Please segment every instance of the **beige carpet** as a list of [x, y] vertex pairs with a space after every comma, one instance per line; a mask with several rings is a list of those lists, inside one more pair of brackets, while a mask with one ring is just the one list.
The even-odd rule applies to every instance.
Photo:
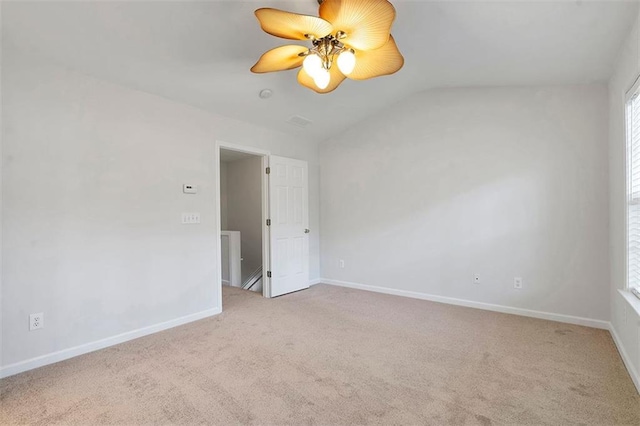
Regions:
[[607, 331], [323, 285], [317, 285], [308, 290], [271, 300], [264, 299], [253, 292], [224, 288], [224, 314], [2, 380], [0, 384], [0, 423], [63, 424], [275, 424], [553, 424], [640, 424], [640, 399]]

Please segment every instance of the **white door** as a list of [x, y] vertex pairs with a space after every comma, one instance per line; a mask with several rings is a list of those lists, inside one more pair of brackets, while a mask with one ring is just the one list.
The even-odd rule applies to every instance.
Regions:
[[309, 246], [308, 213], [308, 162], [270, 155], [269, 164], [270, 169], [269, 180], [269, 207], [271, 224], [269, 228], [270, 234], [270, 297], [273, 297], [307, 288], [309, 287]]

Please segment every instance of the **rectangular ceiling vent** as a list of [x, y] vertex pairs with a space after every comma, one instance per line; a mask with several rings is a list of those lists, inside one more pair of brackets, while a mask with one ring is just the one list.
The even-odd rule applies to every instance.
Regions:
[[301, 116], [296, 115], [291, 117], [286, 121], [290, 124], [294, 125], [298, 127], [305, 127], [312, 123], [312, 121], [306, 118]]

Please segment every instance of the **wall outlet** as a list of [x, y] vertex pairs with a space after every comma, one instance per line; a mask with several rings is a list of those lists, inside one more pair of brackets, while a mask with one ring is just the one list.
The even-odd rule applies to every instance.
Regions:
[[478, 274], [474, 274], [473, 282], [476, 284], [479, 284], [480, 282], [480, 275]]
[[520, 277], [514, 277], [514, 288], [517, 289], [522, 289], [523, 285], [523, 279]]
[[182, 213], [182, 224], [199, 224], [200, 222], [200, 213], [195, 212], [197, 213]]
[[42, 313], [37, 313], [33, 314], [30, 314], [29, 319], [29, 330], [32, 331], [38, 329], [40, 329], [44, 327], [44, 314]]
[[340, 268], [344, 268], [345, 266], [345, 261], [342, 259], [340, 259], [339, 262], [339, 266]]

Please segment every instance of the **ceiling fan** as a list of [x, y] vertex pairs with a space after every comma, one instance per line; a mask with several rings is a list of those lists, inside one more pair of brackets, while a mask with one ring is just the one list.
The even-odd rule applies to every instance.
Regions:
[[271, 8], [261, 8], [254, 12], [263, 30], [274, 36], [291, 40], [306, 40], [311, 42], [312, 47], [297, 45], [286, 45], [272, 49], [263, 54], [250, 71], [256, 73], [263, 73], [293, 69], [301, 66], [297, 79], [300, 84], [319, 93], [328, 93], [336, 89], [347, 77], [354, 80], [363, 80], [395, 73], [403, 66], [404, 60], [390, 32], [395, 16], [395, 8], [388, 0], [319, 0], [319, 17], [293, 13]]

